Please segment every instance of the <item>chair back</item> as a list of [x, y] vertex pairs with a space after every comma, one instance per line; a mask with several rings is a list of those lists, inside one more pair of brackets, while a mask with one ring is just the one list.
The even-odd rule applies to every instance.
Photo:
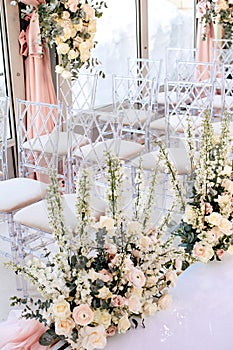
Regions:
[[28, 177], [29, 176], [38, 178], [38, 174], [48, 174], [50, 169], [58, 169], [58, 149], [59, 135], [61, 124], [61, 106], [51, 104], [27, 101], [19, 99], [17, 99], [17, 116], [18, 123], [17, 127], [18, 143], [19, 175], [23, 177]]

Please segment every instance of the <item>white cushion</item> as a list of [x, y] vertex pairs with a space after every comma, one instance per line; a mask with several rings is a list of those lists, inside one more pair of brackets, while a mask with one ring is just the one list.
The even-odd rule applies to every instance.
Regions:
[[[187, 128], [187, 124], [186, 115], [173, 115], [171, 116], [170, 117], [170, 130], [173, 131], [180, 133], [184, 133]], [[166, 119], [164, 117], [156, 120], [150, 123], [150, 128], [154, 130], [166, 131], [167, 127]], [[195, 129], [201, 126], [202, 122], [202, 118], [198, 116], [190, 116], [191, 120], [193, 121], [193, 125], [194, 129]]]
[[[26, 207], [18, 211], [14, 216], [14, 220], [15, 222], [26, 226], [31, 228], [40, 230], [46, 232], [51, 233], [51, 230], [49, 222], [47, 200], [43, 200], [39, 202]], [[66, 226], [74, 230], [76, 226], [76, 194], [64, 194], [62, 197], [62, 201], [64, 220]], [[105, 203], [99, 198], [91, 197], [91, 208], [93, 212], [93, 215], [97, 218], [105, 213]]]
[[[56, 131], [55, 133], [51, 133], [51, 141], [49, 141], [49, 139], [48, 135], [43, 135], [39, 137], [41, 138], [35, 138], [31, 139], [23, 144], [24, 149], [32, 149], [39, 152], [44, 151], [48, 153], [50, 153], [54, 151], [54, 147], [57, 141], [56, 139], [57, 135]], [[59, 156], [63, 156], [67, 154], [68, 148], [68, 132], [63, 131], [65, 132], [59, 132], [58, 149], [58, 154]], [[76, 145], [80, 144], [81, 147], [87, 143], [87, 138], [82, 135], [77, 134], [76, 132], [69, 136], [72, 137], [72, 143]]]
[[146, 170], [150, 170], [154, 169], [156, 162], [158, 159], [158, 152], [157, 150], [152, 152], [143, 154], [140, 158], [140, 156], [136, 158], [131, 161], [131, 164], [136, 167], [139, 167], [141, 161], [141, 164], [142, 168]]
[[25, 178], [14, 178], [4, 181], [0, 181], [0, 212], [7, 213], [20, 209], [26, 206], [36, 202], [44, 198], [46, 194], [47, 184], [41, 182], [36, 180]]
[[80, 157], [86, 160], [97, 162], [95, 161], [101, 162], [105, 160], [105, 152], [107, 151], [114, 154], [118, 155], [120, 159], [124, 160], [128, 160], [132, 158], [137, 156], [144, 148], [144, 146], [138, 143], [125, 140], [108, 139], [110, 140], [97, 143], [94, 145], [86, 145], [74, 151], [73, 156]]
[[189, 156], [187, 151], [186, 148], [168, 148], [167, 151], [168, 151], [168, 155], [171, 161], [173, 162], [178, 174], [181, 175], [189, 174], [191, 171], [191, 166]]
[[[166, 99], [165, 92], [159, 92], [158, 95], [158, 104], [162, 104], [166, 105], [165, 104]], [[176, 92], [169, 92], [169, 100], [171, 100], [174, 104], [177, 100], [177, 96]]]

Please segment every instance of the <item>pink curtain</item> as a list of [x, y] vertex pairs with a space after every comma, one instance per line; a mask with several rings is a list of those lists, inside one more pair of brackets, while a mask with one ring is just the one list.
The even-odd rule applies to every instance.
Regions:
[[[25, 33], [25, 31], [20, 32], [19, 40], [21, 47], [20, 51], [22, 55], [26, 57], [25, 62], [26, 86], [26, 98], [28, 101], [49, 103], [52, 104], [57, 104], [56, 96], [52, 80], [50, 65], [49, 51], [47, 47], [41, 45], [40, 36], [39, 18], [37, 12], [34, 10], [28, 19], [29, 23]], [[27, 5], [33, 5], [36, 7], [40, 4], [45, 2], [45, 0], [21, 0], [21, 2]], [[47, 126], [48, 130], [53, 130], [53, 122], [48, 120]], [[41, 121], [38, 119], [38, 130], [40, 127]], [[32, 133], [31, 137], [34, 137], [32, 128]]]
[[39, 339], [42, 334], [47, 330], [42, 324], [35, 320], [31, 320], [21, 319], [18, 318], [19, 314], [17, 311], [11, 311], [7, 320], [0, 323], [0, 349], [3, 350], [45, 350], [49, 347], [45, 347], [39, 344]]
[[198, 47], [197, 61], [204, 62], [211, 62], [212, 60], [212, 45], [211, 40], [215, 37], [213, 24], [212, 22], [207, 24], [206, 29], [206, 36], [205, 40], [202, 40], [202, 36], [204, 28], [203, 28], [205, 24], [201, 20], [206, 11], [210, 5], [210, 3], [205, 0], [199, 0], [196, 10], [197, 10], [197, 18], [199, 19], [198, 23], [197, 40], [197, 49]]

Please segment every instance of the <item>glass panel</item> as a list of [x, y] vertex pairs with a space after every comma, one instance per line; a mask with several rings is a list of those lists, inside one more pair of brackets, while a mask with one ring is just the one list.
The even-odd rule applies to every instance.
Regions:
[[193, 48], [194, 44], [194, 0], [148, 0], [148, 8], [149, 44], [149, 57], [152, 59], [163, 59], [163, 67], [162, 80], [165, 73], [165, 66], [166, 48]]
[[96, 106], [106, 105], [112, 103], [112, 74], [121, 75], [127, 75], [127, 57], [136, 57], [136, 13], [135, 0], [118, 0], [116, 1], [111, 1], [107, 2], [108, 6], [104, 11], [102, 18], [98, 19], [96, 38], [98, 44], [93, 52], [93, 56], [98, 58], [102, 63], [101, 67], [106, 76], [105, 80], [100, 77], [97, 86]]

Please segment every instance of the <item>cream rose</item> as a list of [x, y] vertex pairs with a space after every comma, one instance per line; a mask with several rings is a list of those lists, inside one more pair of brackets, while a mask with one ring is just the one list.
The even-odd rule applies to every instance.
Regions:
[[90, 47], [88, 42], [84, 41], [80, 43], [78, 48], [80, 53], [80, 58], [82, 62], [86, 62], [90, 57]]
[[106, 340], [105, 329], [103, 325], [99, 325], [95, 327], [91, 327], [87, 326], [82, 329], [81, 328], [80, 335], [82, 339], [81, 342], [81, 346], [85, 349], [89, 350], [98, 349], [103, 349], [106, 345], [107, 341]]
[[141, 249], [144, 251], [148, 249], [149, 249], [149, 247], [151, 243], [151, 239], [147, 236], [144, 236], [140, 238], [138, 243], [139, 243], [140, 250]]
[[86, 17], [84, 18], [87, 20], [93, 19], [95, 16], [95, 11], [93, 7], [92, 7], [88, 4], [83, 4], [82, 8], [85, 13]]
[[229, 192], [233, 195], [233, 182], [229, 179], [224, 179], [222, 183], [222, 186]]
[[100, 216], [99, 225], [100, 228], [104, 228], [105, 227], [107, 231], [109, 230], [113, 230], [114, 228], [114, 223], [115, 223], [113, 219], [109, 217], [105, 216]]
[[108, 288], [105, 286], [100, 289], [99, 290], [98, 297], [102, 299], [107, 299], [111, 297], [112, 295], [109, 289], [110, 288]]
[[231, 235], [232, 233], [232, 224], [228, 219], [224, 218], [222, 218], [218, 226], [218, 227], [222, 233], [224, 233], [226, 235]]
[[55, 319], [55, 331], [57, 335], [65, 335], [65, 336], [70, 334], [75, 326], [75, 325], [74, 321], [70, 318], [66, 318], [68, 319]]
[[170, 308], [172, 302], [172, 298], [171, 295], [167, 294], [162, 295], [158, 301], [158, 308], [162, 310], [166, 310], [166, 309]]
[[174, 287], [176, 283], [177, 277], [178, 279], [176, 272], [172, 270], [168, 270], [170, 271], [167, 271], [165, 275], [167, 283], [168, 282], [170, 281], [171, 282], [171, 286], [173, 286]]
[[91, 308], [86, 304], [81, 304], [73, 309], [73, 311], [72, 315], [74, 320], [76, 324], [83, 326], [85, 326], [93, 322], [94, 316], [94, 314]]
[[96, 20], [90, 20], [88, 26], [88, 32], [91, 33], [96, 33]]
[[59, 300], [52, 305], [52, 310], [55, 317], [56, 318], [61, 319], [65, 319], [71, 315], [70, 306], [70, 305], [66, 300], [62, 299], [60, 300]]
[[146, 282], [146, 279], [144, 274], [140, 269], [132, 266], [127, 275], [128, 280], [136, 287], [140, 287], [139, 288], [144, 286]]
[[94, 313], [94, 322], [98, 324], [102, 324], [106, 330], [109, 327], [111, 323], [111, 316], [107, 310], [100, 311], [100, 309], [96, 309]]
[[113, 275], [108, 271], [105, 269], [103, 269], [99, 271], [98, 274], [98, 278], [104, 282], [108, 282], [112, 280], [113, 279]]
[[136, 295], [131, 295], [127, 300], [127, 304], [130, 312], [137, 314], [141, 312], [141, 303], [139, 297]]
[[79, 56], [79, 52], [77, 50], [71, 49], [68, 54], [68, 58], [71, 60], [75, 59]]
[[147, 302], [143, 304], [143, 314], [146, 316], [153, 316], [158, 309], [158, 307], [156, 303], [151, 302]]
[[212, 225], [215, 226], [219, 226], [220, 222], [222, 218], [221, 214], [220, 214], [216, 212], [212, 212], [209, 216], [206, 216], [206, 221]]
[[129, 320], [127, 316], [128, 315], [125, 315], [119, 319], [118, 326], [118, 332], [120, 333], [124, 333], [129, 329], [131, 325]]
[[67, 54], [69, 52], [70, 48], [68, 44], [66, 43], [62, 43], [58, 45], [57, 48], [57, 52], [60, 56], [60, 54], [63, 55]]

